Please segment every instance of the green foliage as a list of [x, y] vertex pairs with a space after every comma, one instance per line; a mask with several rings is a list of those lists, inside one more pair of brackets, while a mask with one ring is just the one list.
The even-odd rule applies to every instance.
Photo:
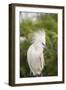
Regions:
[[58, 71], [57, 72], [58, 68], [57, 62], [58, 64], [57, 57], [57, 46], [58, 34], [57, 36], [58, 30], [58, 23], [57, 14], [50, 14], [46, 13], [46, 14], [41, 13], [40, 15], [35, 18], [37, 18], [36, 21], [32, 21], [31, 19], [27, 18], [28, 19], [23, 19], [21, 23], [20, 24], [20, 36], [24, 36], [26, 37], [28, 41], [26, 41], [22, 43], [20, 41], [20, 77], [26, 77], [30, 76], [30, 71], [27, 61], [27, 51], [30, 45], [31, 45], [31, 41], [33, 32], [39, 29], [41, 30], [42, 28], [46, 33], [46, 45], [48, 49], [45, 49], [44, 52], [44, 57], [46, 65], [45, 66], [43, 70], [43, 72], [42, 70], [44, 76], [53, 76], [57, 75]]

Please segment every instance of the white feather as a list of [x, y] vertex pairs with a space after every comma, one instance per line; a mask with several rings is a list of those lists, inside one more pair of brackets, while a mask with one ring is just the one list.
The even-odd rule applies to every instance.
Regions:
[[42, 29], [41, 31], [39, 30], [33, 34], [32, 43], [39, 42], [44, 42], [45, 45], [45, 33]]
[[34, 74], [32, 75], [36, 75], [39, 74], [40, 75], [43, 68], [45, 64], [44, 59], [43, 51], [43, 47], [42, 43], [46, 44], [45, 43], [45, 32], [43, 31], [39, 31], [35, 33], [34, 32], [33, 40], [31, 41], [33, 41], [31, 46], [29, 48], [27, 52], [27, 58], [28, 64], [32, 73]]

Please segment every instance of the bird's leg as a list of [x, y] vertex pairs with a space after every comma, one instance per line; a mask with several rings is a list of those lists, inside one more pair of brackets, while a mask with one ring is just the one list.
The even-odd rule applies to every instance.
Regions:
[[30, 72], [30, 77], [31, 75], [31, 70]]
[[41, 73], [41, 76], [43, 76], [43, 73]]
[[30, 76], [33, 76], [32, 72], [30, 70]]

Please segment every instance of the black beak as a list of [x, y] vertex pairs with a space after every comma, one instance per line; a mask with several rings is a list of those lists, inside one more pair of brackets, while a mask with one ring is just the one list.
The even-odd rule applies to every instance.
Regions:
[[43, 43], [42, 44], [47, 51], [49, 51], [48, 47]]
[[44, 46], [45, 49], [46, 46], [42, 41], [42, 45]]

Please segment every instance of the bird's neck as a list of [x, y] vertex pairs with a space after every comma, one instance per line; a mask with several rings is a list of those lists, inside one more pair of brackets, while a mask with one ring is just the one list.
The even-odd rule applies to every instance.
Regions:
[[34, 43], [35, 50], [43, 52], [43, 47], [41, 43]]
[[36, 51], [36, 56], [40, 57], [41, 56], [43, 52], [43, 48], [41, 46], [35, 45], [34, 44], [35, 53]]

